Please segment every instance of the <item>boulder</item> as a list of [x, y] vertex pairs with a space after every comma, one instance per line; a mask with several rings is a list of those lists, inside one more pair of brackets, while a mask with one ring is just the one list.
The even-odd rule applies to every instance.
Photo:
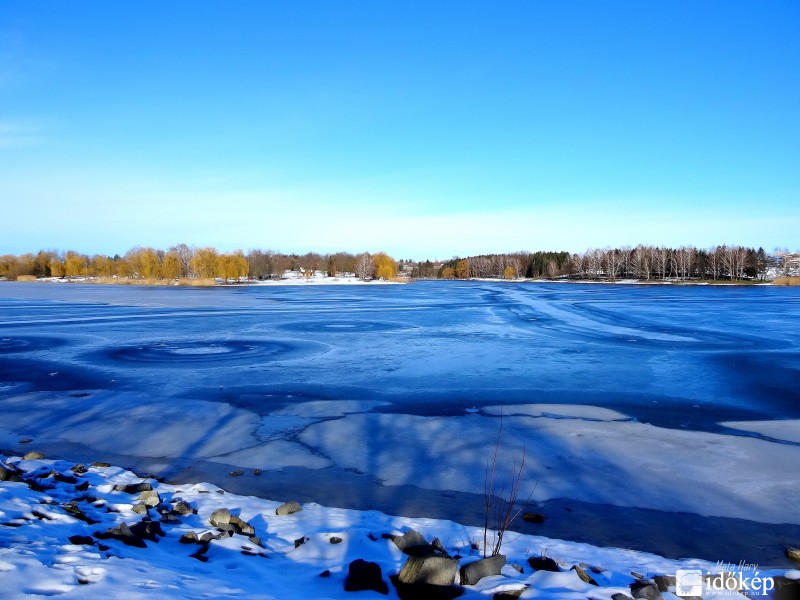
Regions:
[[0, 465], [0, 481], [19, 482], [23, 482], [22, 473], [13, 467], [9, 465]]
[[163, 537], [165, 535], [160, 523], [157, 521], [153, 521], [143, 520], [131, 526], [130, 530], [133, 535], [156, 543], [159, 541], [158, 536]]
[[118, 484], [113, 487], [113, 490], [123, 492], [129, 494], [138, 494], [144, 491], [149, 491], [153, 489], [151, 484], [148, 482], [139, 482], [141, 483], [129, 484]]
[[460, 570], [460, 579], [461, 585], [474, 585], [484, 577], [500, 575], [502, 567], [506, 564], [506, 557], [500, 553], [462, 566]]
[[140, 536], [135, 536], [129, 527], [124, 522], [103, 532], [97, 532], [93, 535], [100, 539], [115, 539], [122, 542], [127, 545], [142, 548], [146, 548], [147, 546], [144, 540]]
[[336, 536], [331, 536], [329, 539], [329, 543], [332, 544], [339, 544], [344, 540], [340, 537]]
[[356, 559], [349, 564], [348, 571], [344, 586], [344, 590], [349, 592], [371, 590], [388, 596], [388, 586], [383, 579], [380, 566], [376, 563], [367, 561], [360, 559]]
[[199, 539], [196, 532], [190, 530], [182, 535], [178, 543], [185, 544], [195, 544], [199, 543]]
[[561, 572], [560, 568], [553, 558], [540, 556], [538, 557], [529, 557], [528, 562], [532, 569], [539, 571]]
[[36, 451], [32, 451], [27, 453], [23, 456], [23, 460], [40, 460], [45, 458], [44, 454]]
[[663, 600], [663, 597], [656, 584], [651, 582], [641, 581], [636, 581], [630, 585], [631, 592], [633, 599], [656, 600]]
[[132, 511], [137, 514], [143, 515], [147, 514], [148, 510], [148, 508], [146, 504], [142, 502], [139, 502], [133, 506]]
[[664, 592], [669, 591], [669, 587], [672, 587], [674, 591], [676, 584], [676, 575], [658, 575], [653, 577], [653, 582], [657, 587], [660, 592]]
[[194, 509], [187, 502], [183, 501], [178, 501], [172, 508], [172, 513], [178, 515], [183, 516], [187, 516], [194, 513]]
[[[385, 534], [384, 538], [391, 539], [401, 552], [414, 555], [419, 555], [430, 554], [431, 546], [420, 533], [413, 529], [409, 529], [405, 534], [401, 535], [389, 534]], [[421, 548], [425, 550], [420, 552]]]
[[774, 588], [774, 600], [795, 600], [800, 597], [800, 580], [796, 579], [790, 579], [784, 576], [773, 576]]
[[442, 556], [415, 556], [411, 555], [407, 560], [397, 577], [398, 581], [403, 584], [425, 584], [437, 586], [453, 586], [459, 563], [458, 559]]
[[227, 508], [221, 508], [213, 511], [209, 519], [212, 526], [218, 527], [229, 524], [232, 516], [230, 512]]
[[96, 461], [92, 463], [92, 467], [107, 468], [111, 466], [111, 464], [107, 462], [98, 461]]
[[794, 561], [800, 562], [800, 548], [796, 547], [788, 547], [785, 551], [785, 555], [790, 559]]
[[93, 538], [89, 536], [77, 535], [73, 535], [68, 538], [71, 544], [76, 545], [94, 545], [95, 542]]
[[158, 493], [154, 490], [146, 490], [141, 492], [139, 498], [142, 503], [146, 506], [150, 508], [154, 508], [161, 503], [161, 499]]
[[288, 515], [293, 514], [302, 510], [301, 505], [296, 501], [290, 501], [285, 503], [276, 509], [276, 515], [280, 516], [284, 516]]
[[580, 565], [575, 565], [570, 569], [575, 571], [579, 578], [586, 583], [592, 585], [597, 586], [599, 585], [596, 580], [589, 575]]

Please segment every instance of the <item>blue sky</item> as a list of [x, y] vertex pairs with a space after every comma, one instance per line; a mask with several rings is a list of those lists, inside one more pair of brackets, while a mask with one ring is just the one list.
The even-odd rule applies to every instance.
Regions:
[[500, 2], [79, 2], [0, 0], [0, 201], [3, 217], [0, 253], [55, 248], [114, 254], [139, 244], [164, 248], [179, 242], [229, 249], [270, 248], [287, 252], [384, 250], [399, 258], [444, 258], [488, 252], [652, 244], [711, 246], [720, 243], [800, 248], [800, 2], [643, 2]]

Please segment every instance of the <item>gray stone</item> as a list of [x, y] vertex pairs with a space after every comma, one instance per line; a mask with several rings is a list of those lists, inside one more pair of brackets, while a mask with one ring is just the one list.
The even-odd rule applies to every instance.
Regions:
[[185, 544], [194, 544], [199, 543], [199, 539], [195, 531], [189, 531], [184, 533], [180, 539], [178, 543]]
[[597, 586], [599, 585], [596, 580], [593, 579], [582, 567], [578, 565], [574, 565], [571, 569], [575, 571], [579, 578], [586, 583], [592, 585]]
[[142, 502], [138, 502], [140, 503], [135, 504], [132, 509], [133, 512], [142, 515], [147, 514], [148, 510], [148, 508], [146, 504]]
[[154, 508], [161, 502], [161, 498], [157, 492], [153, 490], [146, 490], [141, 492], [139, 497], [141, 502], [150, 508]]
[[194, 513], [194, 509], [187, 502], [183, 501], [178, 501], [172, 508], [172, 513], [182, 516], [187, 516]]
[[501, 592], [499, 592], [493, 595], [493, 600], [515, 600], [520, 597], [523, 592], [529, 588], [522, 588], [515, 590], [508, 590]]
[[773, 580], [775, 588], [774, 595], [774, 600], [797, 600], [800, 596], [800, 580], [792, 579], [782, 576], [774, 576]]
[[371, 590], [388, 596], [388, 586], [383, 579], [380, 566], [376, 563], [367, 561], [360, 559], [356, 559], [349, 564], [348, 571], [344, 586], [346, 592]]
[[339, 544], [344, 540], [340, 537], [336, 536], [331, 536], [329, 539], [329, 543], [332, 544]]
[[630, 585], [632, 595], [634, 599], [655, 600], [663, 600], [663, 597], [655, 583], [641, 581], [637, 581]]
[[103, 532], [98, 532], [93, 535], [100, 539], [115, 539], [120, 541], [127, 545], [142, 548], [146, 548], [147, 546], [145, 542], [141, 537], [134, 534], [127, 524], [123, 522], [118, 525]]
[[234, 532], [240, 535], [245, 535], [249, 537], [255, 534], [255, 530], [253, 526], [247, 522], [243, 520], [237, 516], [231, 516], [230, 519], [229, 524], [234, 528]]
[[200, 544], [208, 544], [214, 540], [220, 539], [219, 535], [209, 531], [203, 533], [198, 540]]
[[227, 508], [221, 508], [213, 511], [209, 519], [211, 525], [218, 527], [229, 524], [232, 516], [230, 512]]
[[276, 515], [280, 516], [284, 516], [288, 515], [293, 514], [302, 510], [301, 505], [296, 501], [290, 501], [285, 503], [276, 509]]
[[794, 547], [788, 547], [785, 551], [785, 555], [790, 559], [794, 561], [800, 562], [800, 548]]
[[21, 474], [21, 472], [10, 466], [5, 465], [0, 467], [0, 481], [19, 482], [23, 481]]
[[36, 451], [32, 451], [27, 453], [23, 456], [23, 460], [40, 460], [45, 458], [44, 454]]
[[484, 577], [500, 575], [502, 567], [506, 564], [506, 557], [501, 554], [497, 554], [462, 566], [460, 570], [460, 580], [462, 585], [474, 585]]
[[532, 557], [528, 559], [528, 563], [535, 571], [541, 571], [560, 572], [561, 570], [553, 558], [539, 556], [541, 557]]
[[149, 491], [153, 489], [151, 484], [148, 482], [140, 482], [142, 483], [128, 484], [118, 484], [114, 486], [113, 490], [122, 492], [130, 494], [138, 494], [144, 491]]
[[459, 564], [458, 559], [447, 557], [430, 555], [432, 556], [409, 556], [405, 564], [398, 575], [398, 582], [405, 584], [425, 584], [437, 586], [450, 586], [454, 584]]
[[653, 577], [653, 581], [656, 585], [659, 591], [662, 592], [670, 591], [669, 588], [672, 587], [674, 591], [676, 584], [676, 579], [675, 575], [658, 575]]
[[96, 461], [92, 463], [92, 467], [107, 468], [111, 466], [111, 464], [107, 462]]

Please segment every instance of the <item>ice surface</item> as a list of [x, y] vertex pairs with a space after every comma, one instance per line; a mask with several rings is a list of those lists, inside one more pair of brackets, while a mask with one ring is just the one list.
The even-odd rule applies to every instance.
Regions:
[[[483, 467], [504, 416], [503, 444], [513, 456], [526, 447], [528, 476], [538, 499], [558, 498], [731, 517], [763, 522], [796, 521], [782, 498], [795, 496], [800, 485], [787, 464], [798, 464], [796, 425], [800, 419], [800, 291], [796, 288], [738, 288], [425, 282], [406, 286], [261, 286], [206, 289], [0, 283], [0, 410], [3, 416], [2, 446], [23, 453], [22, 437], [103, 459], [102, 453], [124, 459], [126, 465], [214, 464], [225, 477], [233, 468], [285, 470], [298, 478], [331, 482], [344, 472], [387, 487], [410, 484], [396, 493], [410, 495], [417, 489], [483, 491]], [[322, 484], [315, 492], [326, 500]]]

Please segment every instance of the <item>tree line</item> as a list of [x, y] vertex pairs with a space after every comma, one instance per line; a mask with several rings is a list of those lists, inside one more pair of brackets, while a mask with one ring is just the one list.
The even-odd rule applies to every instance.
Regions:
[[720, 245], [707, 249], [685, 246], [673, 248], [639, 245], [635, 247], [588, 249], [583, 253], [553, 252], [522, 252], [455, 258], [442, 264], [436, 273], [437, 277], [446, 279], [491, 278], [504, 279], [535, 278], [615, 281], [621, 279], [631, 279], [643, 281], [674, 280], [766, 280], [771, 268], [779, 266], [777, 259], [760, 248], [756, 249], [739, 246]]
[[640, 245], [617, 248], [593, 248], [581, 253], [557, 252], [519, 252], [458, 257], [442, 262], [402, 260], [398, 261], [383, 252], [353, 254], [349, 252], [292, 254], [260, 249], [223, 253], [212, 247], [196, 247], [181, 243], [164, 250], [136, 246], [122, 255], [84, 254], [74, 251], [42, 250], [35, 254], [9, 255], [0, 256], [0, 277], [12, 280], [21, 278], [116, 278], [149, 280], [196, 279], [222, 279], [227, 281], [280, 279], [288, 270], [309, 277], [322, 272], [331, 278], [348, 273], [362, 279], [393, 279], [399, 275], [416, 279], [555, 279], [606, 280], [633, 279], [642, 281], [675, 280], [765, 280], [772, 267], [780, 266], [778, 259], [761, 249], [723, 245], [705, 249], [688, 246], [673, 248]]
[[245, 254], [241, 249], [224, 254], [211, 247], [196, 247], [181, 243], [164, 250], [147, 247], [134, 247], [122, 255], [84, 254], [74, 251], [42, 250], [35, 254], [9, 255], [0, 256], [0, 277], [12, 280], [24, 278], [115, 278], [148, 280], [197, 279], [219, 279], [235, 281], [247, 278], [260, 280], [279, 279], [286, 271], [295, 271], [309, 277], [321, 271], [332, 277], [346, 273], [355, 275], [363, 279], [392, 279], [398, 275], [398, 263], [384, 252], [355, 254], [343, 252], [332, 254], [309, 253], [302, 255], [281, 253], [270, 250], [252, 249]]

